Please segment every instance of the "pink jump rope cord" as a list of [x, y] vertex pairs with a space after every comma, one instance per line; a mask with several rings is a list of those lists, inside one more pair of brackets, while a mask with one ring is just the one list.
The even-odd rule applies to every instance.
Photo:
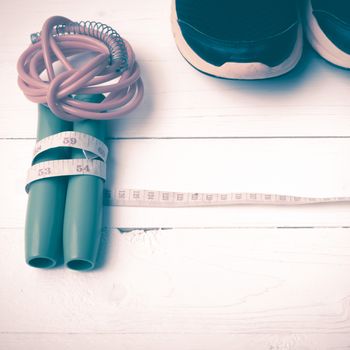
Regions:
[[[20, 57], [17, 65], [18, 75], [18, 84], [28, 99], [36, 103], [46, 104], [54, 114], [65, 120], [76, 121], [83, 119], [106, 120], [118, 118], [134, 109], [142, 100], [144, 90], [140, 74], [140, 70], [129, 42], [121, 39], [116, 32], [111, 35], [111, 31], [101, 31], [101, 29], [112, 29], [99, 23], [89, 22], [92, 28], [87, 28], [64, 17], [56, 16], [50, 18], [44, 23], [39, 39], [27, 48]], [[88, 53], [91, 52], [97, 54], [87, 62], [78, 68], [74, 68], [68, 58], [80, 53]], [[105, 94], [105, 99], [100, 103], [91, 103], [77, 100], [71, 96], [78, 94]], [[55, 75], [53, 64], [59, 60], [66, 70]], [[78, 28], [79, 33], [66, 33], [59, 36], [59, 28]], [[48, 80], [43, 80], [40, 76], [46, 69]], [[126, 65], [122, 58], [123, 48], [125, 51], [124, 55], [127, 60]], [[55, 29], [57, 35], [53, 36]]]

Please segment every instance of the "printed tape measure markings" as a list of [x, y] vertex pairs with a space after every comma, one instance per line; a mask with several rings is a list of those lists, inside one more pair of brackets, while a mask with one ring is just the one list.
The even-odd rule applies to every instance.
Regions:
[[303, 197], [284, 195], [257, 193], [202, 193], [157, 191], [129, 189], [106, 189], [104, 193], [104, 204], [108, 206], [123, 206], [146, 207], [189, 207], [212, 206], [238, 205], [242, 204], [287, 205], [299, 205], [344, 202], [350, 202], [350, 197], [335, 197], [323, 198]]
[[102, 161], [98, 160], [84, 159], [63, 159], [59, 160], [56, 160], [41, 162], [34, 165], [29, 169], [27, 177], [26, 186], [26, 191], [29, 192], [29, 185], [33, 182], [41, 179], [59, 176], [82, 175], [90, 175], [102, 178], [104, 181], [106, 178], [106, 164]]
[[49, 149], [59, 147], [70, 147], [80, 149], [91, 153], [100, 158], [104, 161], [106, 161], [108, 153], [108, 148], [103, 142], [96, 138], [90, 135], [74, 131], [66, 131], [64, 132], [58, 133], [45, 138], [37, 142], [34, 149], [33, 159], [39, 154]]
[[[67, 131], [58, 133], [45, 138], [37, 142], [34, 149], [33, 161], [37, 155], [52, 148], [61, 147], [69, 147], [81, 149], [86, 157], [81, 159], [68, 159], [52, 160], [38, 163], [32, 166], [28, 171], [26, 185], [25, 189], [28, 193], [30, 184], [35, 181], [41, 179], [59, 176], [83, 175], [90, 175], [99, 177], [105, 180], [106, 178], [106, 161], [108, 153], [108, 148], [102, 141], [90, 135], [74, 131]], [[98, 157], [103, 160], [92, 159]]]

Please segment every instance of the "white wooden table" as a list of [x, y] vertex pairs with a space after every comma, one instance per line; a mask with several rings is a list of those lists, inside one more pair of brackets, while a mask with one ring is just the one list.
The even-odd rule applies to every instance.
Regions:
[[292, 73], [279, 79], [257, 82], [228, 81], [210, 78], [192, 69], [178, 53], [172, 37], [169, 18], [170, 2], [163, 0], [106, 1], [102, 2], [57, 0], [23, 2], [14, 0], [1, 5], [1, 52], [0, 149], [1, 153], [0, 270], [0, 350], [37, 349], [131, 349], [204, 350], [208, 349], [267, 350], [350, 350], [350, 204], [334, 204], [291, 207], [236, 206], [223, 208], [169, 209], [108, 207], [105, 211], [105, 231], [97, 270], [87, 273], [74, 272], [61, 267], [50, 270], [37, 270], [24, 265], [23, 239], [26, 196], [23, 188], [36, 133], [36, 107], [24, 98], [16, 84], [16, 59], [29, 43], [29, 34], [39, 30], [44, 20], [51, 15], [61, 14], [75, 20], [92, 19], [111, 25], [132, 43], [141, 66], [146, 92], [142, 105], [125, 120], [111, 124], [109, 139], [110, 151], [108, 186], [177, 191], [252, 191], [317, 196], [350, 196], [350, 73], [330, 66], [307, 48], [301, 65]]

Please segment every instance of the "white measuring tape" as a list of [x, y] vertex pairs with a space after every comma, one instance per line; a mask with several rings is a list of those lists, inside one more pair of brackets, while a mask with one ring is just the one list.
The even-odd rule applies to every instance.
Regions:
[[96, 138], [92, 136], [87, 134], [74, 131], [65, 131], [67, 132], [62, 132], [52, 135], [41, 140], [36, 143], [33, 154], [33, 159], [39, 154], [49, 149], [59, 147], [68, 147], [75, 148], [83, 150], [84, 154], [87, 159], [92, 159], [98, 157], [105, 161], [106, 161], [108, 153], [108, 148], [103, 142]]
[[[273, 194], [251, 193], [201, 193], [179, 192], [127, 189], [106, 189], [104, 192], [104, 205], [109, 206], [157, 207], [167, 207], [167, 208], [178, 207], [224, 206], [245, 204], [274, 205], [298, 205], [343, 202], [350, 202], [350, 197], [331, 197], [327, 198], [305, 197]], [[26, 190], [28, 193], [31, 182], [50, 177], [80, 175], [90, 175], [106, 179], [106, 162], [108, 151], [107, 146], [102, 142], [96, 138], [86, 134], [72, 131], [55, 134], [36, 142], [33, 159], [39, 154], [49, 149], [59, 147], [71, 147], [81, 149], [86, 159], [69, 159], [55, 160], [38, 163], [32, 166], [28, 172]], [[100, 160], [93, 158], [100, 158]]]
[[212, 206], [224, 206], [245, 204], [284, 205], [299, 205], [323, 203], [338, 202], [346, 202], [350, 201], [350, 197], [317, 198], [292, 196], [271, 194], [251, 193], [200, 193], [178, 192], [157, 191], [147, 190], [123, 189], [114, 189], [110, 190], [106, 189], [104, 195], [104, 204], [108, 206], [123, 206], [146, 207], [189, 207]]
[[34, 165], [29, 169], [27, 177], [26, 191], [29, 191], [30, 184], [35, 181], [46, 178], [62, 176], [79, 175], [90, 175], [102, 178], [104, 181], [106, 178], [106, 167], [105, 163], [99, 160], [79, 159], [62, 159], [60, 160], [55, 160], [42, 162]]
[[[45, 138], [37, 142], [34, 149], [33, 160], [41, 153], [50, 149], [60, 147], [68, 147], [81, 149], [85, 158], [79, 159], [64, 159], [41, 162], [34, 165], [28, 170], [26, 185], [25, 189], [28, 193], [31, 182], [46, 178], [62, 176], [83, 175], [89, 175], [99, 177], [105, 180], [106, 178], [106, 161], [108, 153], [108, 148], [103, 142], [94, 137], [83, 133], [72, 131], [65, 131]], [[94, 158], [100, 158], [100, 160]]]

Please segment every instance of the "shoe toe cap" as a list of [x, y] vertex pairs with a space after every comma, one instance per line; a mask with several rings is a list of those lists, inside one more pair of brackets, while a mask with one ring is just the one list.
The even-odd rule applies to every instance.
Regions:
[[287, 59], [291, 54], [295, 46], [298, 36], [298, 23], [294, 24], [282, 32], [272, 36], [258, 40], [242, 40], [228, 41], [213, 37], [200, 31], [184, 21], [178, 20], [182, 35], [187, 43], [196, 54], [206, 61], [216, 66], [220, 66], [227, 62], [240, 62], [244, 63], [253, 62], [259, 62], [271, 67], [277, 66]]
[[350, 22], [348, 23], [334, 14], [328, 11], [322, 10], [314, 10], [314, 15], [320, 27], [327, 37], [340, 49], [350, 55]]

